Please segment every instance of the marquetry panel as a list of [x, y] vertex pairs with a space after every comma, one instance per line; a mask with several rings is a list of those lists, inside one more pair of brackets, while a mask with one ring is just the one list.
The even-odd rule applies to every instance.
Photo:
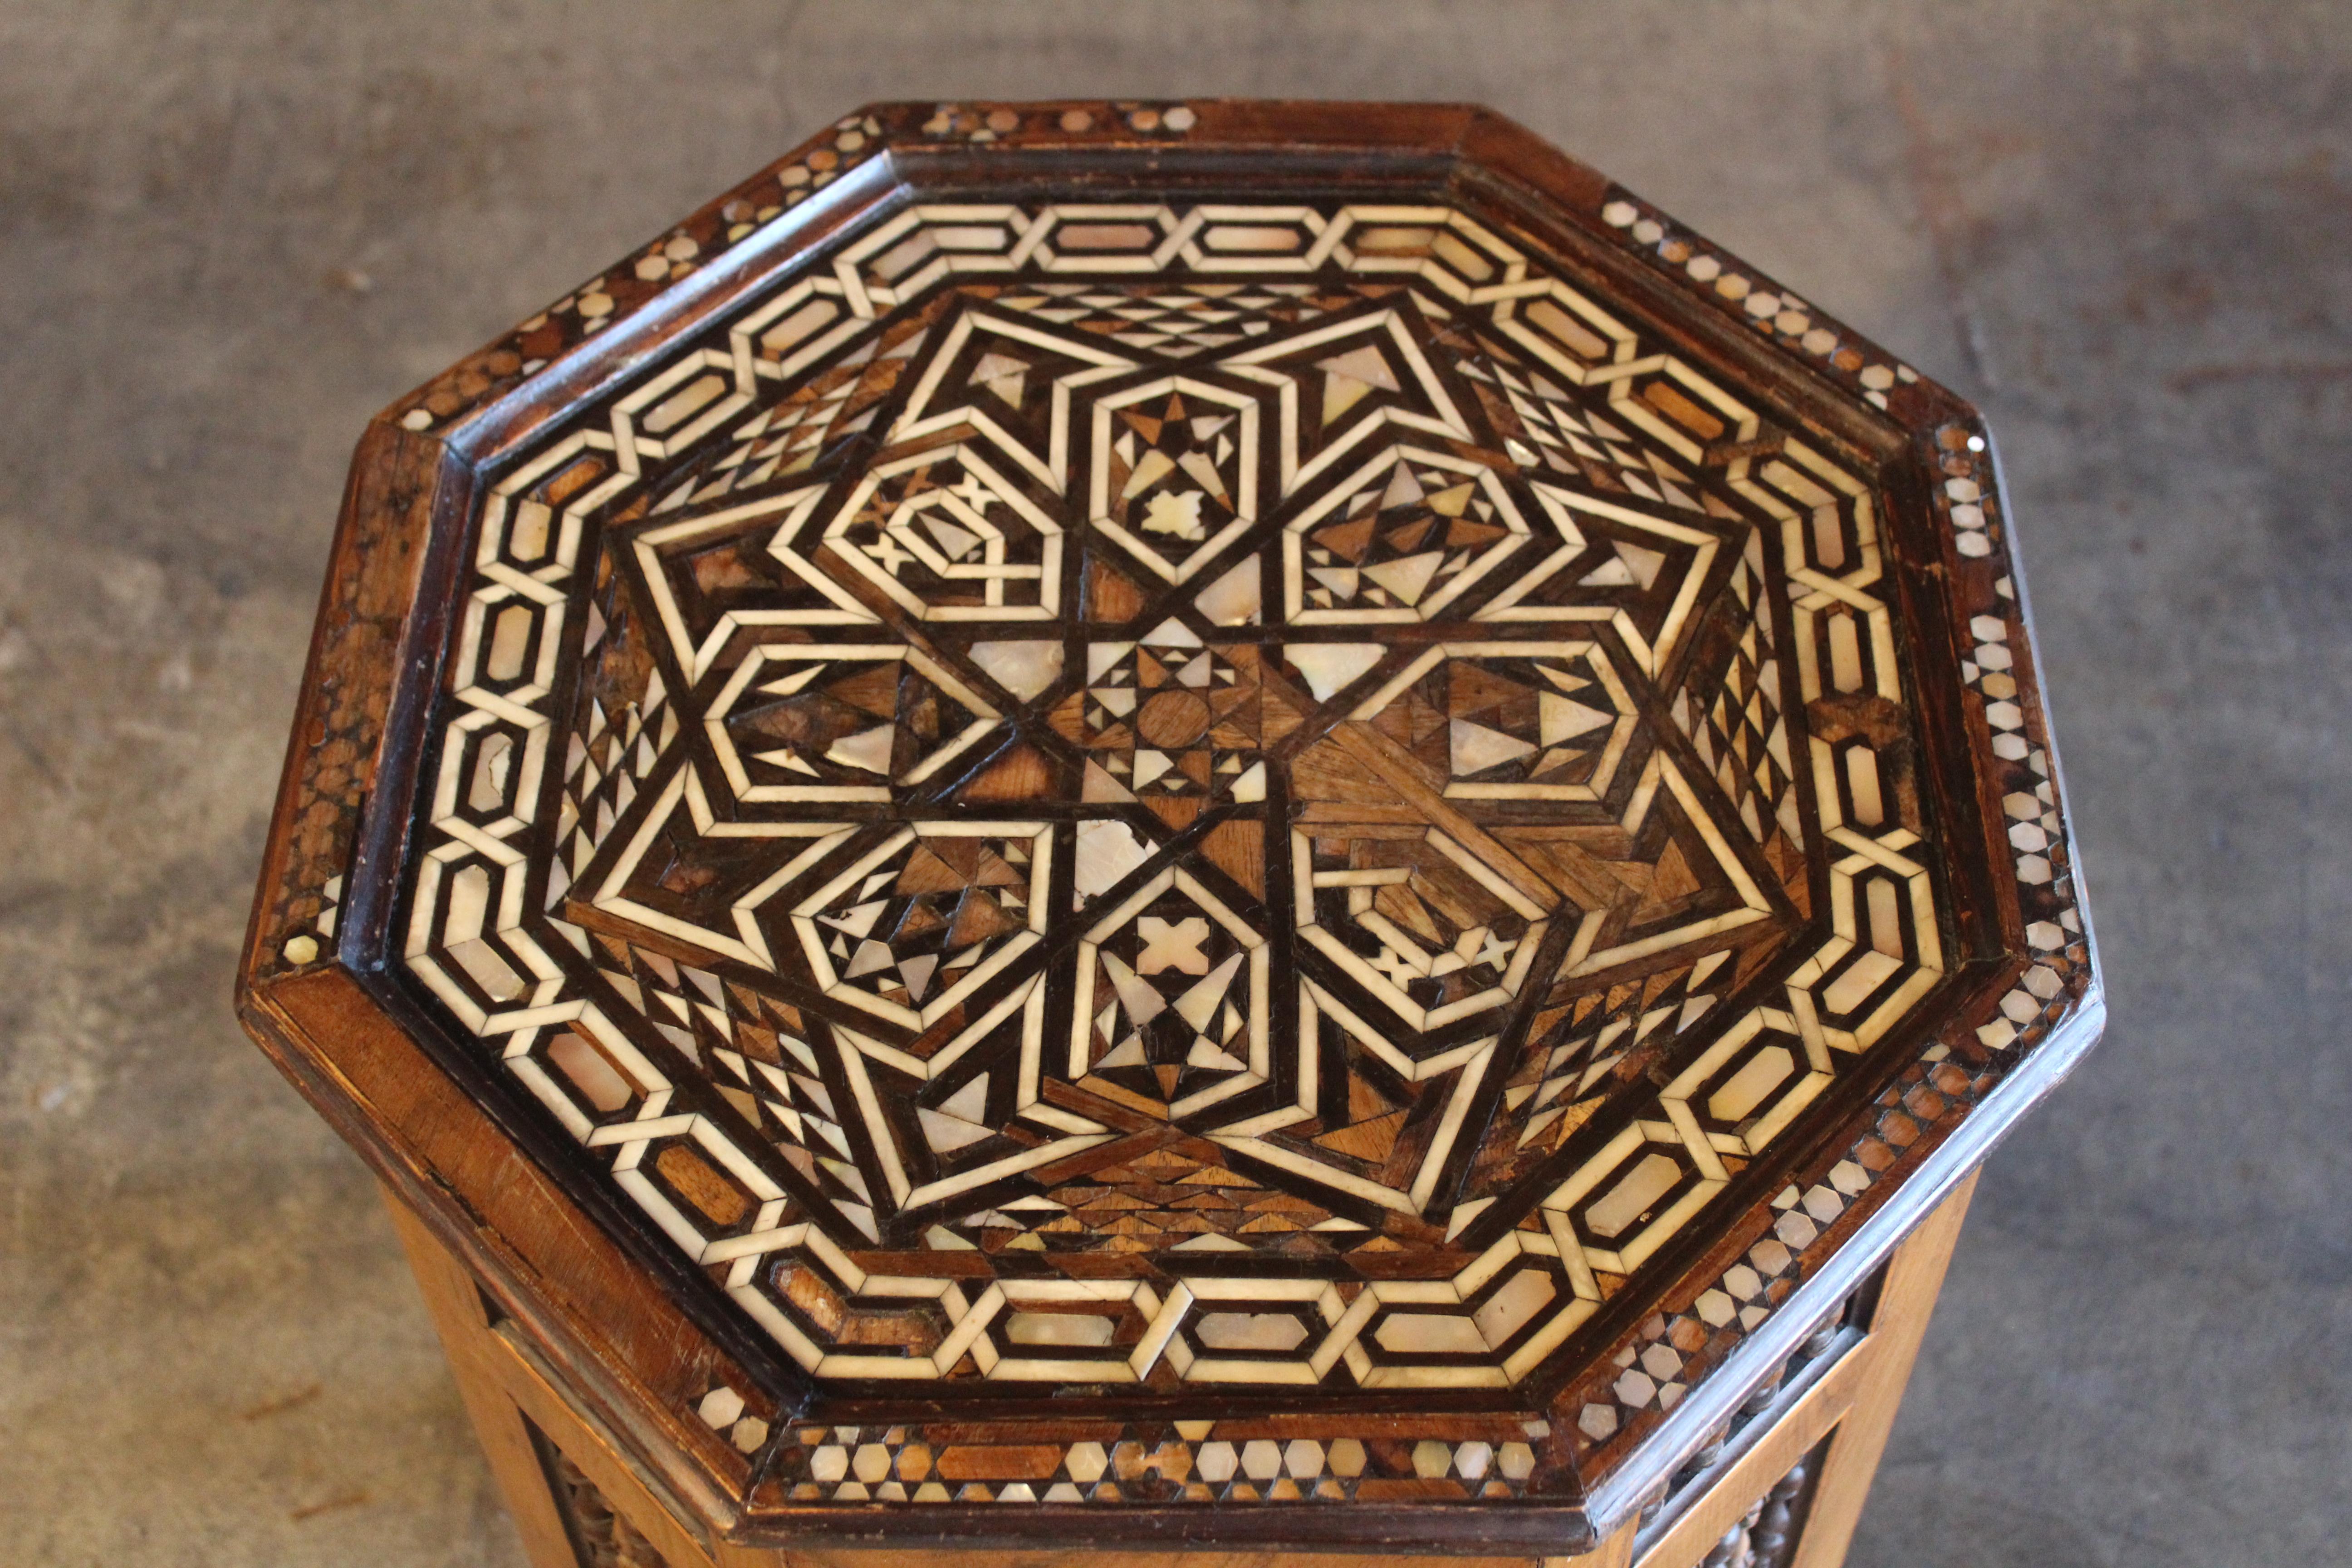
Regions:
[[[1326, 1393], [1517, 1385], [1937, 984], [1948, 963], [1897, 644], [1869, 476], [1464, 213], [1436, 205], [918, 205], [596, 408], [542, 431], [486, 499], [404, 962], [745, 1311], [819, 1378], [967, 1384], [1311, 1385]], [[1274, 236], [1297, 265], [1259, 272], [1234, 265]]]

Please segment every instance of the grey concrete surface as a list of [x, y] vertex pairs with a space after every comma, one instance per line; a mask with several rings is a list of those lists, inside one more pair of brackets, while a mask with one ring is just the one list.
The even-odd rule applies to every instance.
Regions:
[[1918, 1568], [2342, 1562], [2352, 1517], [2352, 1237], [2345, 1006], [2352, 959], [2352, 14], [2342, 5], [2018, 4], [1169, 5], [189, 5], [14, 0], [0, 5], [0, 1564], [408, 1564], [519, 1563], [368, 1179], [237, 1033], [228, 981], [346, 455], [371, 411], [855, 103], [870, 98], [1218, 93], [1484, 100], [1594, 162], [1982, 403], [2003, 438], [2115, 1004], [2108, 1045], [1991, 1163], [1853, 1561]]

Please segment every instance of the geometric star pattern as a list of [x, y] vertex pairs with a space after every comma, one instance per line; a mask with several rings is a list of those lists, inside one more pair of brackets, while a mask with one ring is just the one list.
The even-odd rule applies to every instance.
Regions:
[[1192, 1386], [1519, 1394], [1559, 1369], [1574, 1335], [1913, 1014], [1953, 962], [1916, 779], [1918, 724], [1871, 489], [1839, 448], [1700, 369], [1628, 309], [1599, 303], [1565, 267], [1450, 207], [1190, 204], [913, 206], [541, 430], [486, 495], [404, 962], [764, 1334], [820, 1381], [926, 1387], [941, 1401], [1007, 1383], [1176, 1394]]

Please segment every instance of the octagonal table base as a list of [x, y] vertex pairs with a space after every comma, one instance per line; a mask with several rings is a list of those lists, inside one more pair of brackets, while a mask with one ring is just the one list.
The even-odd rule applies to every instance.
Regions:
[[1834, 1568], [1842, 1563], [1891, 1427], [1976, 1183], [1972, 1173], [1894, 1253], [1831, 1342], [1714, 1458], [1589, 1554], [1544, 1558], [1223, 1552], [917, 1552], [735, 1546], [673, 1499], [565, 1389], [517, 1324], [497, 1313], [487, 1288], [396, 1196], [386, 1199], [479, 1439], [534, 1568], [775, 1568], [793, 1563], [856, 1568], [887, 1555], [894, 1568], [932, 1558], [967, 1568], [1039, 1568], [1055, 1562], [1118, 1568], [1332, 1568], [1357, 1562], [1454, 1568]]

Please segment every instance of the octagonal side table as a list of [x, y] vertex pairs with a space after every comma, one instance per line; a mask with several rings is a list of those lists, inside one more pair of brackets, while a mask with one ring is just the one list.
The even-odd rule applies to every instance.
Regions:
[[239, 983], [247, 1030], [379, 1173], [479, 1436], [535, 1563], [671, 1563], [1338, 1559], [1832, 1566], [1843, 1558], [1984, 1155], [2097, 1038], [2105, 1013], [1993, 453], [1967, 405], [1607, 179], [1475, 108], [1209, 101], [879, 105], [856, 113], [378, 416], [356, 457]]

